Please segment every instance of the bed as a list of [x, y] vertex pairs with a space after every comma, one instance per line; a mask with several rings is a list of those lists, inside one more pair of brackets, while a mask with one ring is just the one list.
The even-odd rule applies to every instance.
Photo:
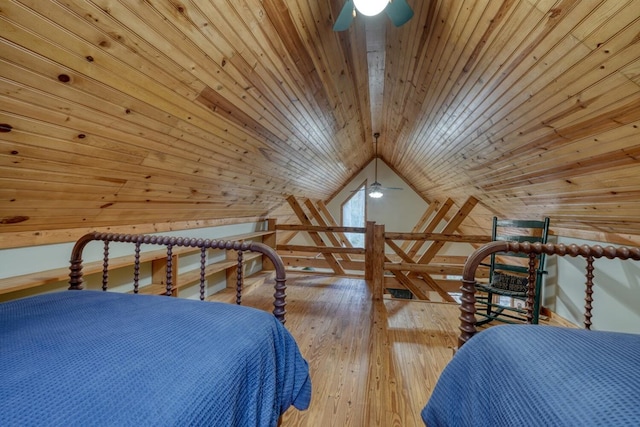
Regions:
[[[306, 409], [310, 403], [311, 387], [308, 366], [292, 336], [277, 317], [264, 311], [232, 304], [205, 302], [155, 295], [139, 295], [87, 290], [70, 290], [29, 297], [0, 304], [0, 354], [0, 424], [4, 426], [47, 425], [137, 425], [165, 425], [276, 426], [281, 414], [292, 405], [299, 409]], [[72, 281], [78, 286], [78, 259], [72, 258]]]
[[[640, 335], [616, 332], [590, 331], [593, 287], [593, 261], [600, 257], [640, 260], [640, 248], [615, 248], [611, 247], [494, 242], [481, 247], [468, 258], [463, 274], [460, 334], [458, 351], [442, 373], [421, 415], [426, 426], [525, 426], [640, 425]], [[584, 329], [579, 329], [530, 324], [494, 326], [478, 332], [475, 327], [474, 277], [477, 266], [491, 253], [505, 251], [538, 254], [580, 256], [587, 260], [586, 277]], [[531, 300], [526, 308], [531, 311]]]

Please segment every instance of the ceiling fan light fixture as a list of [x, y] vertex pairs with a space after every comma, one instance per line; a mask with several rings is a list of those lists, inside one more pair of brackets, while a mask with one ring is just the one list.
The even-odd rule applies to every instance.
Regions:
[[374, 189], [369, 192], [369, 196], [372, 198], [379, 199], [377, 198], [382, 198], [383, 194], [380, 190], [376, 189]]
[[368, 16], [374, 16], [382, 12], [386, 7], [389, 3], [389, 0], [354, 0], [354, 4], [356, 9], [362, 14]]
[[380, 198], [384, 195], [383, 194], [381, 190], [381, 184], [377, 181], [377, 177], [376, 175], [376, 179], [369, 189], [369, 196], [376, 199]]

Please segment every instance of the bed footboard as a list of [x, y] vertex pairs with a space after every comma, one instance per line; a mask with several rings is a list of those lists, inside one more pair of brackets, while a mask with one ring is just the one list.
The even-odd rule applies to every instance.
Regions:
[[172, 251], [174, 247], [189, 247], [201, 249], [202, 259], [200, 270], [200, 299], [204, 301], [205, 263], [207, 249], [230, 249], [238, 251], [237, 303], [240, 304], [243, 277], [242, 276], [242, 255], [244, 251], [258, 252], [268, 257], [272, 263], [276, 271], [273, 315], [282, 323], [285, 323], [286, 274], [283, 262], [274, 249], [262, 243], [172, 237], [162, 236], [100, 233], [94, 232], [82, 236], [73, 247], [70, 263], [70, 290], [82, 290], [84, 286], [82, 267], [82, 254], [85, 247], [90, 241], [101, 241], [105, 242], [103, 269], [103, 289], [106, 290], [108, 278], [109, 242], [131, 243], [135, 245], [134, 278], [134, 293], [138, 288], [138, 275], [140, 264], [140, 249], [143, 244], [162, 245], [167, 248], [167, 276], [166, 281], [167, 295], [171, 295], [172, 287]]
[[[464, 345], [476, 332], [476, 308], [475, 287], [476, 283], [475, 274], [477, 268], [485, 258], [496, 252], [512, 252], [528, 254], [532, 259], [542, 253], [549, 255], [580, 257], [586, 258], [586, 270], [584, 328], [590, 330], [591, 322], [591, 317], [593, 286], [593, 264], [595, 259], [604, 257], [610, 259], [617, 258], [623, 260], [640, 260], [640, 248], [615, 247], [611, 246], [605, 247], [600, 246], [552, 244], [531, 243], [527, 242], [522, 243], [505, 241], [495, 241], [484, 245], [478, 249], [467, 259], [463, 271], [461, 304], [460, 327], [461, 333], [458, 340], [458, 347]], [[526, 302], [527, 318], [531, 324], [534, 290], [530, 285]], [[530, 263], [529, 272], [530, 278], [529, 283], [533, 282], [532, 278], [535, 273], [534, 263]]]

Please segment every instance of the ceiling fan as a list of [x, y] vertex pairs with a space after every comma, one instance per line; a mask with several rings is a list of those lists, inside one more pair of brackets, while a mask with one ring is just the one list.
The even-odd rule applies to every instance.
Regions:
[[356, 15], [356, 10], [362, 14], [368, 16], [373, 16], [385, 11], [392, 22], [396, 27], [402, 26], [412, 18], [414, 13], [412, 9], [408, 4], [406, 0], [347, 0], [340, 13], [333, 27], [333, 31], [344, 31], [348, 29]]
[[[377, 145], [380, 134], [376, 132], [374, 134], [375, 142], [375, 146], [374, 171], [374, 182], [369, 186], [368, 191], [368, 195], [372, 198], [382, 198], [383, 194], [382, 190], [403, 190], [403, 188], [397, 187], [384, 187], [378, 182], [377, 177], [377, 164], [378, 160], [377, 149]], [[353, 191], [361, 191], [363, 188]]]

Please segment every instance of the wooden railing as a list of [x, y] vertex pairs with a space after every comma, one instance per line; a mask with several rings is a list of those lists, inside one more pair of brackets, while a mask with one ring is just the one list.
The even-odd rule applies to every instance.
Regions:
[[[384, 232], [385, 244], [393, 250], [402, 262], [395, 262], [385, 255], [384, 270], [392, 272], [398, 281], [420, 299], [431, 299], [423, 293], [421, 288], [414, 285], [413, 278], [418, 278], [439, 295], [444, 301], [453, 302], [453, 298], [449, 294], [449, 290], [445, 289], [431, 275], [440, 273], [449, 276], [458, 276], [462, 274], [462, 268], [464, 261], [459, 265], [447, 264], [438, 264], [433, 261], [446, 242], [457, 243], [485, 243], [491, 240], [489, 236], [465, 236], [453, 234], [437, 233], [400, 233]], [[395, 240], [410, 241], [412, 250], [406, 251], [394, 242]], [[414, 249], [417, 245], [422, 245], [430, 242], [423, 254]]]
[[[274, 229], [280, 231], [292, 231], [305, 233], [316, 245], [301, 245], [279, 244], [275, 247], [287, 267], [301, 267], [311, 269], [327, 269], [336, 274], [346, 275], [348, 270], [353, 274], [362, 273], [364, 269], [363, 257], [365, 256], [365, 248], [353, 247], [344, 233], [365, 233], [365, 227], [348, 227], [277, 224]], [[332, 244], [327, 246], [326, 241]]]
[[[374, 298], [382, 298], [386, 289], [392, 287], [409, 290], [415, 299], [432, 300], [434, 291], [442, 301], [454, 301], [449, 292], [459, 290], [459, 278], [462, 274], [465, 256], [450, 256], [438, 255], [438, 251], [448, 242], [454, 243], [477, 244], [489, 242], [490, 236], [463, 236], [455, 234], [433, 233], [411, 233], [385, 232], [384, 225], [368, 222], [366, 227], [350, 227], [274, 224], [275, 231], [293, 231], [307, 234], [316, 245], [277, 244], [276, 249], [288, 269], [296, 268], [303, 271], [325, 272], [333, 274], [363, 276], [371, 285]], [[352, 247], [343, 233], [364, 233], [365, 247]], [[445, 280], [446, 276], [453, 276], [453, 279]], [[335, 242], [330, 246], [325, 242]]]
[[[384, 225], [368, 222], [365, 227], [340, 227], [322, 201], [313, 202], [307, 199], [302, 203], [291, 195], [287, 200], [300, 223], [296, 225], [281, 225], [270, 222], [270, 229], [289, 233], [289, 239], [279, 239], [276, 248], [286, 267], [316, 271], [320, 270], [339, 275], [352, 274], [363, 276], [372, 286], [374, 298], [381, 298], [386, 289], [397, 288], [409, 290], [414, 298], [429, 300], [434, 297], [444, 301], [454, 301], [449, 293], [459, 291], [459, 281], [466, 256], [442, 255], [441, 251], [447, 242], [480, 245], [491, 240], [489, 236], [465, 236], [457, 234], [459, 227], [479, 201], [470, 196], [455, 213], [450, 210], [455, 206], [454, 200], [448, 199], [443, 203], [433, 200], [410, 232], [385, 232]], [[354, 248], [344, 233], [364, 233], [365, 247]], [[312, 245], [294, 245], [288, 244], [293, 235], [301, 232], [305, 233]], [[461, 253], [469, 253], [468, 247]]]

